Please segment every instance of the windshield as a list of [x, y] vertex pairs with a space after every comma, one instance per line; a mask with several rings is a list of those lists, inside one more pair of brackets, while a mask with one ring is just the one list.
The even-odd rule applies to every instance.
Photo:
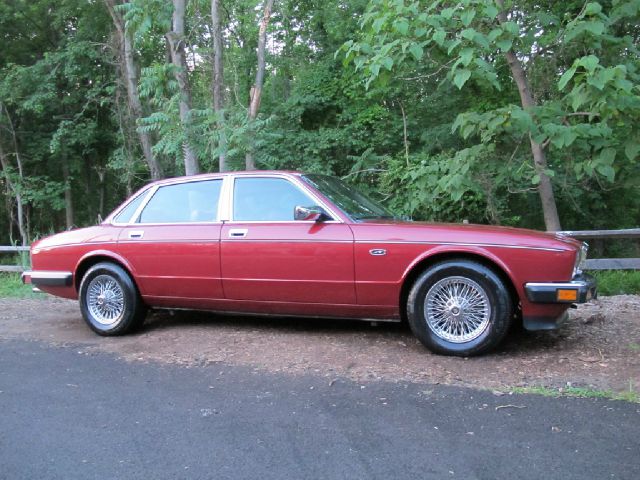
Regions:
[[345, 213], [354, 220], [359, 220], [389, 218], [391, 219], [396, 218], [383, 207], [360, 192], [350, 185], [345, 184], [342, 180], [328, 175], [313, 174], [303, 175], [302, 178], [320, 191]]

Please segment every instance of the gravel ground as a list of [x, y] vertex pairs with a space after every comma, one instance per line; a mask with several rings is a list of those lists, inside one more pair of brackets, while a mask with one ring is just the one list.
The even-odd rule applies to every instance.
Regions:
[[73, 345], [86, 355], [107, 351], [129, 361], [161, 362], [193, 366], [215, 364], [238, 365], [269, 372], [310, 373], [326, 377], [329, 382], [342, 376], [358, 381], [386, 380], [458, 385], [494, 389], [535, 386], [559, 388], [569, 386], [618, 391], [640, 388], [640, 296], [624, 295], [603, 298], [571, 311], [571, 319], [555, 332], [529, 333], [515, 330], [497, 351], [488, 355], [468, 359], [438, 356], [429, 352], [414, 338], [406, 325], [348, 321], [215, 315], [210, 313], [157, 311], [150, 314], [144, 327], [139, 333], [122, 337], [105, 338], [95, 335], [84, 324], [76, 302], [44, 296], [40, 299], [0, 299], [0, 338], [18, 338], [43, 342], [54, 345]]

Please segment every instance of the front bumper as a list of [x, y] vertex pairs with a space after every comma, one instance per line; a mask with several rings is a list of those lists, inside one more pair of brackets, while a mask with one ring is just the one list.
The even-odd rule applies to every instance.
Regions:
[[72, 285], [73, 274], [71, 272], [59, 271], [26, 271], [21, 275], [21, 279], [24, 284], [31, 284], [37, 287], [42, 286], [53, 286], [64, 287]]
[[561, 282], [539, 283], [534, 282], [525, 284], [525, 291], [529, 301], [535, 303], [585, 303], [597, 297], [597, 282], [592, 276], [585, 274], [576, 275], [570, 282]]

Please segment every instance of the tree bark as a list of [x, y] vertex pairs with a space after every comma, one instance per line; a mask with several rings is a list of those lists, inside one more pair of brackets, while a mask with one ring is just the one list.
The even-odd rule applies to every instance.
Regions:
[[98, 218], [101, 223], [103, 216], [105, 214], [104, 210], [105, 210], [106, 185], [105, 181], [106, 175], [106, 168], [96, 168], [96, 172], [98, 176], [99, 182], [99, 195], [98, 214]]
[[[29, 238], [28, 229], [26, 229], [24, 208], [22, 196], [20, 188], [15, 185], [10, 176], [10, 164], [0, 142], [0, 164], [5, 174], [6, 183], [8, 188], [14, 195], [16, 203], [18, 229], [20, 234], [22, 247], [29, 244]], [[20, 182], [23, 180], [23, 169], [16, 136], [11, 118], [4, 104], [0, 104], [0, 115], [3, 108], [7, 118], [17, 165]]]
[[1, 145], [0, 146], [0, 164], [5, 174], [5, 180], [8, 188], [13, 194], [15, 198], [17, 213], [17, 219], [18, 229], [20, 234], [22, 247], [28, 245], [28, 236], [25, 228], [22, 195], [21, 197], [20, 191], [13, 182], [10, 176], [10, 170], [11, 170], [9, 162]]
[[[123, 74], [127, 91], [129, 107], [134, 123], [139, 119], [143, 117], [143, 110], [138, 91], [138, 71], [134, 54], [133, 42], [131, 33], [126, 31], [124, 20], [120, 14], [114, 7], [119, 3], [115, 0], [105, 0], [105, 4], [112, 18], [118, 38], [119, 46], [119, 53], [121, 61]], [[153, 143], [149, 133], [137, 131], [138, 136], [144, 157], [150, 171], [151, 179], [156, 180], [164, 176], [162, 168], [159, 162], [153, 153], [152, 148]]]
[[65, 182], [65, 190], [64, 194], [65, 208], [65, 219], [66, 227], [69, 231], [74, 225], [74, 210], [72, 193], [71, 186], [71, 181], [68, 163], [67, 162], [66, 153], [63, 157], [63, 163], [62, 168], [63, 178]]
[[222, 34], [220, 18], [220, 0], [211, 0], [212, 31], [213, 41], [213, 77], [212, 85], [213, 107], [218, 119], [217, 125], [220, 137], [219, 142], [219, 171], [223, 172], [227, 170], [226, 159], [226, 151], [227, 145], [225, 129], [224, 100], [224, 82], [223, 59], [223, 49]]
[[186, 139], [183, 145], [185, 171], [186, 175], [194, 175], [200, 173], [199, 163], [194, 150], [189, 140], [191, 103], [191, 96], [185, 52], [185, 12], [187, 0], [173, 0], [174, 9], [172, 20], [172, 31], [166, 33], [166, 38], [169, 44], [171, 60], [175, 68], [175, 78], [178, 84], [180, 94], [179, 107], [179, 112], [183, 130], [185, 133]]
[[[530, 143], [534, 164], [534, 168], [540, 180], [538, 187], [538, 191], [541, 201], [545, 224], [547, 231], [557, 231], [561, 230], [561, 226], [557, 210], [553, 188], [550, 177], [546, 173], [547, 164], [546, 157], [543, 146], [535, 141], [530, 134]], [[513, 78], [517, 86], [521, 100], [521, 104], [524, 109], [529, 109], [536, 106], [535, 100], [533, 98], [523, 66], [513, 51], [509, 51], [504, 54], [507, 61]], [[507, 13], [504, 8], [504, 0], [497, 0], [497, 3], [501, 10], [498, 19], [502, 24], [507, 21]]]
[[[254, 134], [253, 130], [251, 126], [257, 117], [261, 100], [265, 68], [266, 32], [269, 23], [274, 1], [275, 0], [265, 0], [264, 6], [263, 17], [260, 24], [259, 31], [257, 55], [257, 66], [255, 82], [251, 90], [248, 117], [250, 128], [250, 135]], [[256, 168], [254, 154], [254, 139], [251, 137], [249, 148], [246, 154], [245, 163], [246, 170], [253, 170]]]

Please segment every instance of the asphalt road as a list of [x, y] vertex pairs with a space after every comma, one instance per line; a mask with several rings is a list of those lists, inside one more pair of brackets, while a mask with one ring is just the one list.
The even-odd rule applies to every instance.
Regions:
[[515, 479], [640, 479], [640, 405], [601, 399], [557, 399], [526, 395], [498, 395], [474, 390], [423, 384], [374, 382], [363, 384], [342, 379], [268, 374], [242, 367], [219, 365], [189, 368], [164, 364], [128, 363], [106, 354], [88, 355], [72, 347], [52, 347], [36, 342], [0, 340], [0, 479], [8, 479], [336, 479]]

